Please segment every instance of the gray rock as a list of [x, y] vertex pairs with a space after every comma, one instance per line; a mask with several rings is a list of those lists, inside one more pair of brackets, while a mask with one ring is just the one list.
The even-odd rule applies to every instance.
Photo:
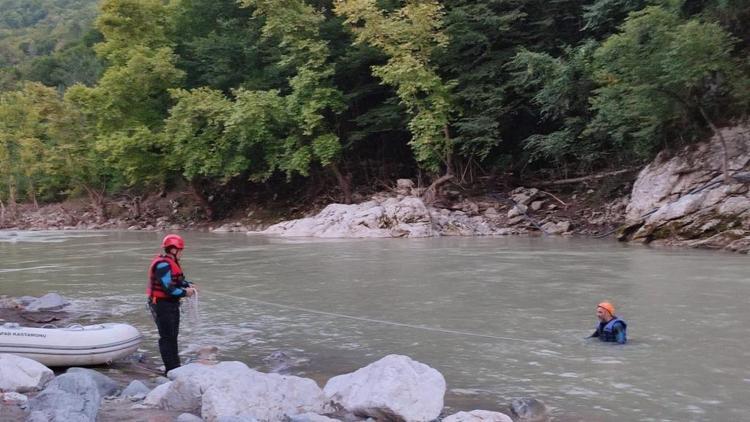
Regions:
[[219, 422], [259, 422], [257, 419], [251, 416], [247, 415], [234, 415], [230, 416], [221, 416], [214, 421]]
[[142, 382], [138, 380], [134, 380], [121, 392], [120, 397], [133, 397], [142, 394], [145, 396], [149, 394], [151, 390]]
[[523, 422], [540, 422], [548, 420], [548, 414], [547, 409], [543, 402], [533, 398], [519, 398], [511, 400], [511, 412]]
[[96, 383], [100, 396], [103, 397], [111, 396], [117, 393], [119, 386], [115, 381], [98, 371], [86, 368], [72, 367], [65, 372], [70, 373], [80, 373], [90, 377]]
[[370, 409], [385, 415], [390, 414], [408, 421], [421, 422], [431, 421], [437, 418], [442, 410], [446, 385], [444, 377], [436, 370], [424, 364], [415, 361], [406, 356], [390, 355], [352, 373], [334, 377], [329, 380], [324, 389], [327, 396], [349, 411], [364, 411]]
[[4, 393], [0, 393], [0, 401], [7, 402], [11, 402], [20, 404], [24, 404], [29, 401], [26, 395], [15, 392], [6, 392]]
[[542, 230], [547, 234], [561, 234], [569, 232], [572, 226], [572, 224], [568, 221], [564, 221], [560, 222], [547, 222], [542, 225]]
[[25, 421], [26, 422], [49, 422], [49, 418], [48, 417], [44, 412], [40, 411], [32, 411], [28, 417]]
[[73, 373], [60, 374], [39, 394], [28, 402], [31, 411], [38, 411], [43, 413], [49, 422], [95, 422], [101, 401], [101, 397], [96, 383], [91, 377], [83, 373]]
[[527, 212], [529, 208], [525, 205], [521, 203], [518, 203], [510, 209], [507, 214], [507, 217], [510, 219], [514, 217], [519, 216]]
[[[735, 242], [745, 238], [745, 230], [727, 230], [705, 239], [700, 239], [690, 242], [688, 246], [704, 249], [722, 249], [731, 245]], [[737, 247], [738, 243], [734, 245]]]
[[[643, 226], [620, 236], [620, 240], [641, 240], [646, 242], [656, 239], [666, 239], [682, 242], [690, 240], [689, 245], [700, 247], [723, 248], [743, 237], [750, 235], [750, 197], [747, 184], [741, 183], [725, 183], [721, 174], [724, 152], [718, 136], [714, 136], [710, 141], [694, 145], [674, 155], [660, 154], [640, 172], [632, 190], [626, 212], [626, 227]], [[721, 129], [726, 142], [730, 169], [745, 169], [750, 162], [750, 126], [736, 126]], [[745, 232], [719, 236], [717, 232], [742, 226]]]
[[397, 185], [396, 190], [399, 193], [403, 195], [410, 195], [415, 186], [414, 182], [410, 179], [398, 179], [396, 182]]
[[147, 394], [142, 404], [146, 406], [159, 407], [163, 407], [162, 403], [172, 383], [173, 382], [169, 381], [159, 385]]
[[203, 422], [203, 419], [195, 415], [188, 413], [182, 413], [177, 417], [175, 422]]
[[[326, 410], [326, 397], [323, 392], [313, 380], [298, 377], [275, 374], [264, 374], [246, 367], [242, 368], [240, 362], [222, 362], [207, 371], [190, 376], [183, 380], [179, 373], [174, 383], [176, 387], [193, 383], [201, 385], [202, 394], [201, 416], [208, 420], [215, 420], [225, 416], [238, 415], [271, 421], [282, 420], [286, 415], [309, 412], [322, 413]], [[226, 367], [220, 368], [223, 364], [235, 364]]]
[[448, 416], [441, 421], [445, 422], [513, 422], [513, 420], [508, 416], [502, 413], [482, 410], [475, 410], [468, 412], [464, 411]]
[[500, 215], [495, 207], [489, 207], [484, 211], [484, 215], [489, 218], [496, 218]]
[[534, 211], [538, 211], [543, 207], [544, 201], [538, 200], [540, 201], [534, 201], [531, 203], [530, 208]]
[[557, 227], [562, 233], [569, 232], [571, 228], [572, 225], [571, 222], [567, 221], [557, 222]]
[[515, 202], [522, 205], [528, 205], [539, 193], [538, 189], [534, 188], [527, 189], [527, 188], [520, 187], [515, 189], [511, 192], [511, 197], [513, 200]]
[[158, 376], [154, 378], [153, 377], [153, 382], [158, 385], [161, 385], [170, 382], [170, 379], [166, 377], [162, 376]]
[[287, 422], [342, 422], [338, 419], [335, 419], [313, 413], [307, 413], [303, 414], [300, 414], [289, 417]]
[[39, 298], [33, 300], [26, 306], [26, 310], [31, 311], [43, 311], [58, 310], [69, 304], [63, 297], [56, 293], [48, 293]]
[[0, 354], [0, 391], [11, 392], [24, 392], [37, 391], [41, 389], [55, 377], [53, 371], [40, 363], [26, 358], [10, 354]]

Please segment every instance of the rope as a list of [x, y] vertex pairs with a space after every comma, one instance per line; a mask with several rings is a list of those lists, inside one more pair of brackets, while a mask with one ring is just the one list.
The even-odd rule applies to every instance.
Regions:
[[289, 305], [280, 304], [256, 299], [244, 298], [240, 298], [227, 294], [213, 292], [210, 294], [231, 298], [238, 299], [253, 303], [274, 307], [313, 314], [373, 323], [421, 330], [474, 337], [530, 343], [546, 343], [548, 340], [531, 340], [491, 335], [439, 328], [384, 320], [359, 317], [337, 313], [316, 310]]
[[201, 321], [200, 320], [199, 305], [198, 292], [199, 291], [195, 290], [193, 295], [186, 297], [184, 309], [186, 315], [190, 321], [193, 326], [199, 326]]

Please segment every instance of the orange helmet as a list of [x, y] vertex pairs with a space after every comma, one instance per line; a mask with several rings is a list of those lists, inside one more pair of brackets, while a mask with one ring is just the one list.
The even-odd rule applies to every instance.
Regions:
[[174, 247], [181, 250], [184, 249], [185, 244], [184, 240], [181, 236], [174, 234], [170, 234], [165, 236], [162, 242], [162, 248]]
[[614, 305], [607, 301], [606, 301], [599, 303], [596, 308], [601, 308], [607, 311], [613, 316], [615, 315], [615, 309]]

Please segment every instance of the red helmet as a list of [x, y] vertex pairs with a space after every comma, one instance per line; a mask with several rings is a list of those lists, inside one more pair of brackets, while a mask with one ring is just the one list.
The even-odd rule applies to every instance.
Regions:
[[184, 240], [181, 236], [174, 234], [170, 234], [165, 236], [162, 242], [162, 248], [174, 247], [181, 250], [184, 249], [185, 244]]

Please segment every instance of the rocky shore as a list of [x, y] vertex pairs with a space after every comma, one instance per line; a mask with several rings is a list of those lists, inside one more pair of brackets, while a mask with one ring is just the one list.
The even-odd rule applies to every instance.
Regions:
[[[354, 421], [407, 421], [480, 422], [542, 421], [550, 418], [543, 403], [530, 398], [514, 399], [505, 409], [461, 411], [449, 415], [444, 406], [446, 380], [437, 370], [403, 355], [389, 355], [351, 373], [334, 376], [321, 388], [314, 380], [295, 376], [258, 372], [239, 361], [216, 361], [215, 349], [193, 362], [171, 371], [164, 378], [140, 356], [130, 356], [108, 366], [89, 368], [58, 368], [54, 371], [31, 359], [0, 353], [0, 421], [100, 422], [129, 420], [189, 422], [194, 421], [226, 422], [281, 421], [297, 422]], [[54, 314], [60, 326], [76, 319], [65, 311], [68, 301], [54, 293], [38, 298], [0, 298], [1, 324], [15, 319], [27, 326], [40, 326], [33, 316]]]
[[721, 172], [724, 155], [721, 139], [717, 136], [705, 142], [690, 145], [678, 151], [665, 151], [642, 169], [634, 181], [632, 176], [618, 179], [591, 177], [575, 179], [573, 184], [552, 192], [533, 187], [525, 187], [471, 194], [456, 187], [445, 187], [437, 202], [427, 203], [421, 198], [425, 190], [408, 179], [400, 179], [392, 189], [366, 197], [359, 196], [357, 203], [349, 205], [335, 203], [320, 207], [313, 205], [295, 207], [302, 218], [289, 219], [289, 214], [272, 214], [267, 210], [249, 209], [239, 213], [243, 216], [209, 223], [189, 216], [196, 215], [195, 205], [185, 198], [173, 197], [143, 201], [135, 214], [129, 201], [113, 201], [109, 214], [115, 217], [103, 220], [84, 205], [50, 205], [34, 211], [28, 204], [14, 219], [0, 219], [0, 229], [17, 230], [94, 230], [99, 229], [164, 231], [189, 229], [222, 232], [260, 233], [277, 236], [294, 236], [336, 238], [532, 235], [574, 235], [596, 237], [616, 236], [619, 240], [656, 245], [717, 249], [747, 253], [750, 249], [750, 173], [746, 170], [750, 161], [750, 126], [736, 126], [722, 129], [730, 177], [727, 182]]
[[725, 182], [722, 172], [723, 149], [718, 135], [708, 142], [691, 146], [673, 155], [663, 153], [641, 171], [635, 183], [626, 211], [626, 223], [619, 232], [619, 240], [665, 245], [725, 250], [746, 253], [750, 250], [750, 168], [750, 127], [740, 126], [721, 130], [727, 145], [728, 167], [731, 181]]

